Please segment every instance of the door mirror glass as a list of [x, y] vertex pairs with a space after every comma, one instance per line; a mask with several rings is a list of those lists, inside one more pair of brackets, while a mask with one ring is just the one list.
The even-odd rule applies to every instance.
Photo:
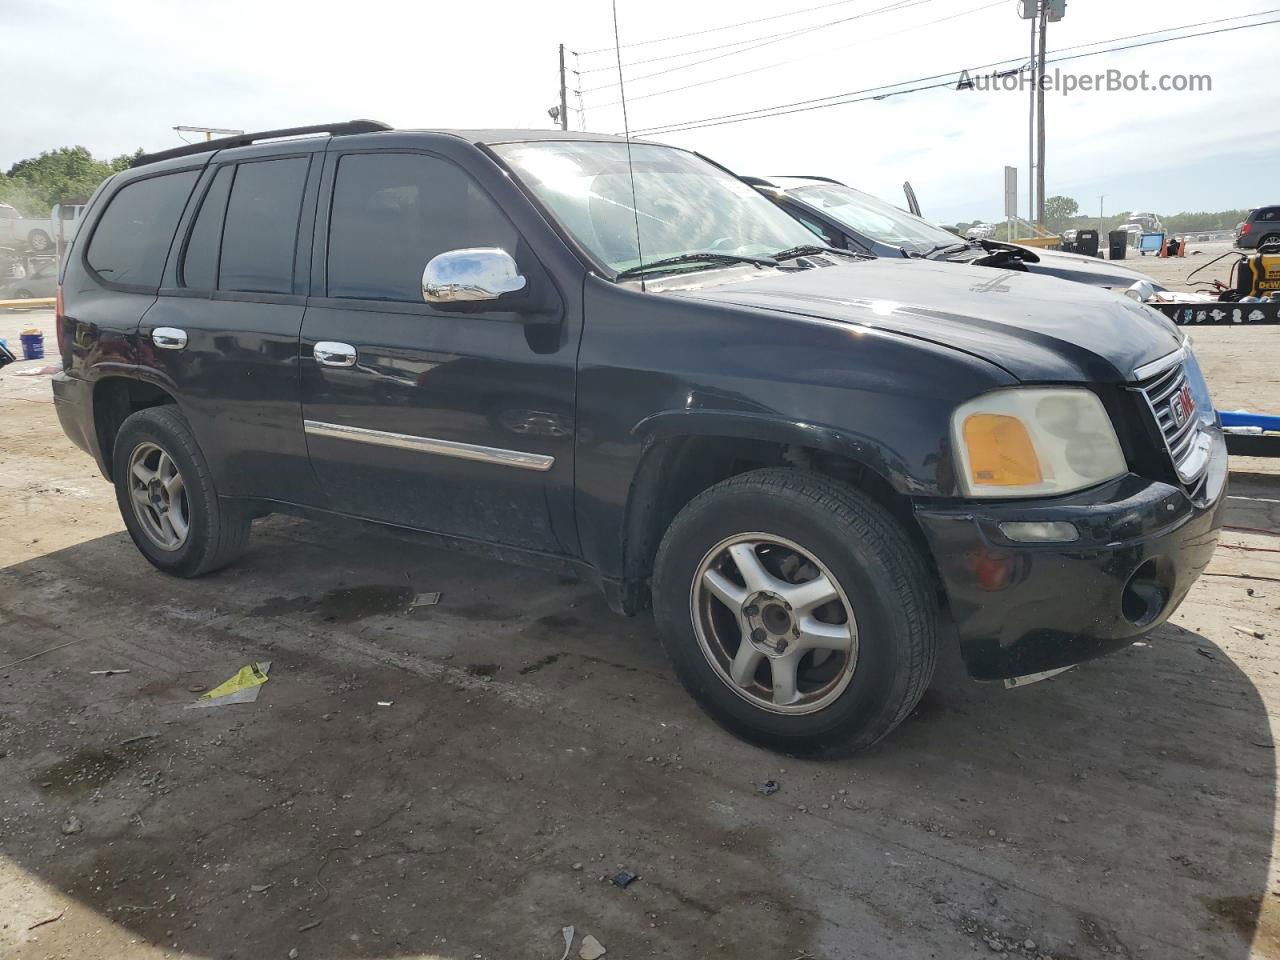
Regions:
[[451, 250], [437, 255], [427, 263], [422, 276], [422, 297], [428, 303], [441, 304], [498, 300], [501, 296], [525, 290], [527, 283], [526, 278], [520, 274], [515, 261], [504, 249], [493, 247]]

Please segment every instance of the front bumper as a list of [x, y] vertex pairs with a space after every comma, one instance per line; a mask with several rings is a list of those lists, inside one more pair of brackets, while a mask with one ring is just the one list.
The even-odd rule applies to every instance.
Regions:
[[[1054, 670], [1117, 650], [1162, 624], [1174, 612], [1211, 559], [1223, 520], [1227, 474], [1227, 453], [1221, 431], [1214, 431], [1208, 469], [1194, 496], [1170, 484], [1130, 475], [1083, 493], [1049, 501], [1006, 502], [941, 508], [928, 504], [917, 505], [915, 513], [929, 543], [946, 592], [968, 672], [978, 680], [997, 680]], [[1070, 521], [1080, 532], [1076, 542], [1035, 544], [1009, 541], [998, 526], [1009, 521]]]

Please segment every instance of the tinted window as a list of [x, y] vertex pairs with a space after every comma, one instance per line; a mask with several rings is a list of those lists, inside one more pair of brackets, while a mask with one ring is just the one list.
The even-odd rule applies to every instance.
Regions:
[[182, 282], [184, 286], [205, 289], [214, 288], [217, 272], [217, 259], [222, 230], [223, 218], [234, 170], [234, 166], [225, 166], [219, 169], [202, 202], [188, 240], [182, 268]]
[[109, 282], [154, 287], [159, 285], [168, 249], [184, 206], [197, 177], [196, 171], [185, 171], [132, 182], [126, 185], [114, 195], [96, 227], [86, 256], [90, 267]]
[[219, 270], [218, 289], [247, 292], [291, 293], [298, 217], [308, 164], [308, 158], [291, 158], [239, 164], [236, 171], [225, 216]]
[[516, 256], [516, 232], [491, 199], [460, 169], [447, 161], [419, 155], [399, 154], [346, 155], [339, 163], [333, 196], [328, 251], [328, 296], [422, 302], [421, 279], [426, 262], [441, 252], [468, 247], [497, 246]]

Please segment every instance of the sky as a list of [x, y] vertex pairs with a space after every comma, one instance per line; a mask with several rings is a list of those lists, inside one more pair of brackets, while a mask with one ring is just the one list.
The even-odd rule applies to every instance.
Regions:
[[[79, 143], [101, 157], [180, 145], [176, 124], [260, 130], [367, 116], [401, 127], [550, 127], [547, 110], [558, 101], [558, 45], [568, 46], [569, 88], [581, 91], [587, 130], [610, 133], [623, 130], [609, 0], [446, 2], [439, 0], [252, 0], [0, 0], [8, 94], [0, 120], [0, 170], [43, 150]], [[1031, 37], [1012, 0], [796, 0], [788, 6], [764, 0], [616, 0], [629, 125], [635, 131], [903, 82], [1027, 56]], [[1071, 196], [1084, 212], [1141, 210], [1160, 213], [1250, 207], [1280, 201], [1273, 183], [1280, 133], [1271, 122], [1276, 94], [1264, 80], [1280, 35], [1278, 24], [1061, 63], [1073, 73], [1209, 74], [1212, 91], [1048, 93], [1046, 193]], [[745, 175], [828, 175], [902, 205], [902, 181], [912, 182], [927, 217], [941, 223], [1003, 218], [1003, 166], [1018, 166], [1020, 213], [1027, 209], [1028, 93], [956, 90], [949, 87], [787, 115], [649, 137], [695, 150]], [[1068, 0], [1066, 17], [1048, 28], [1049, 51], [1219, 18], [1259, 15], [1202, 30], [1280, 18], [1280, 0], [1161, 0]], [[40, 78], [30, 95], [14, 95], [19, 78]], [[570, 93], [570, 125], [580, 128], [579, 97]]]

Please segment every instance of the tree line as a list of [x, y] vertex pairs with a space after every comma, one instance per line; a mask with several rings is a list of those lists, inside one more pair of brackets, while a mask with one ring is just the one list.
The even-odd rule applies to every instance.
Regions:
[[43, 152], [36, 157], [18, 161], [0, 176], [0, 203], [10, 204], [27, 217], [48, 217], [52, 206], [67, 198], [88, 197], [105, 178], [128, 167], [134, 159], [142, 153], [141, 148], [133, 154], [124, 154], [109, 160], [96, 160], [84, 146], [71, 146]]

